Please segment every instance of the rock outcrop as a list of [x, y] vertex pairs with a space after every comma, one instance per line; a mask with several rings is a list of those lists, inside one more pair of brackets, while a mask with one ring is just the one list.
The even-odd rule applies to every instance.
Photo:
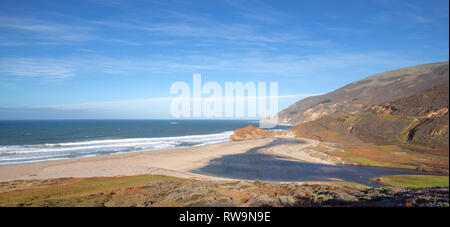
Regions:
[[230, 137], [231, 140], [236, 141], [246, 140], [253, 139], [258, 139], [267, 137], [271, 137], [275, 135], [274, 133], [261, 128], [255, 127], [253, 125], [249, 125], [249, 126], [235, 130], [233, 134]]

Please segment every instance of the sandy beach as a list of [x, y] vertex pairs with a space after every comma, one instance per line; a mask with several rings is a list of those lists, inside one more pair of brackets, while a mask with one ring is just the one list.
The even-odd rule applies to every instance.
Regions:
[[370, 185], [375, 185], [369, 179], [373, 177], [401, 174], [418, 174], [418, 171], [372, 167], [343, 165], [340, 160], [310, 149], [322, 144], [318, 141], [307, 139], [279, 138], [265, 138], [242, 141], [235, 141], [209, 145], [163, 150], [156, 150], [89, 157], [24, 164], [3, 166], [0, 167], [0, 182], [15, 180], [44, 179], [72, 177], [128, 176], [147, 174], [154, 174], [187, 178], [214, 180], [234, 179], [243, 180], [261, 180], [283, 182], [328, 181], [347, 181]]
[[143, 174], [159, 174], [179, 177], [212, 179], [217, 178], [189, 172], [192, 170], [204, 167], [208, 164], [210, 160], [226, 155], [239, 154], [244, 153], [253, 148], [262, 147], [278, 139], [279, 146], [274, 146], [263, 152], [281, 155], [287, 158], [316, 163], [334, 164], [332, 162], [313, 157], [307, 152], [301, 152], [306, 148], [319, 145], [317, 141], [306, 139], [299, 140], [302, 144], [286, 142], [288, 140], [269, 138], [245, 141], [237, 141], [201, 146], [171, 149], [136, 152], [91, 157], [68, 159], [16, 165], [0, 166], [0, 181], [20, 180], [31, 179], [44, 179], [66, 177], [86, 177], [109, 176], [125, 176]]

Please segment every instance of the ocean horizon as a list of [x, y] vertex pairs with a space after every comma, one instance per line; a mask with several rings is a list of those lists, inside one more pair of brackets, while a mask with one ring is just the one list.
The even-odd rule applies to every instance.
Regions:
[[[259, 120], [178, 120], [168, 119], [166, 120], [0, 120], [0, 165], [7, 165], [74, 158], [105, 155], [130, 152], [166, 149], [182, 147], [199, 146], [230, 141], [229, 137], [235, 129], [251, 125], [258, 126]], [[270, 130], [286, 130], [290, 126], [280, 125]]]

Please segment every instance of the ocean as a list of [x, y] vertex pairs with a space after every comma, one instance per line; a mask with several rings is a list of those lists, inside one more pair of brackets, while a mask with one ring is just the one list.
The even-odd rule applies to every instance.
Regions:
[[[193, 146], [197, 146], [218, 143], [229, 141], [229, 137], [235, 129], [245, 127], [250, 124], [258, 127], [258, 121], [242, 120], [25, 120], [21, 121], [0, 121], [0, 165], [8, 165], [43, 161], [112, 154], [119, 153]], [[274, 130], [287, 130], [289, 126], [277, 126]]]

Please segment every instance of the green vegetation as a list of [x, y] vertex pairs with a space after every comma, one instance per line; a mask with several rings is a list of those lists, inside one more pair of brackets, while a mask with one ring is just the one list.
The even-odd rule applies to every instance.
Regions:
[[[263, 182], [259, 181], [204, 181], [171, 177], [150, 175], [126, 177], [72, 178], [66, 178], [46, 180], [20, 180], [0, 183], [0, 206], [99, 206], [126, 207], [143, 206], [240, 206], [244, 207], [259, 206], [300, 206], [304, 207], [315, 206], [411, 206], [448, 207], [449, 202], [448, 193], [448, 187], [423, 189], [392, 187], [367, 187], [356, 183], [346, 182], [309, 182], [308, 184]], [[432, 185], [438, 184], [434, 180], [430, 180]], [[448, 177], [446, 179], [448, 185]]]
[[392, 186], [398, 186], [416, 188], [436, 187], [438, 186], [445, 187], [449, 187], [449, 176], [440, 176], [418, 175], [398, 175], [396, 176], [391, 176], [376, 178], [372, 178], [371, 180], [375, 181], [382, 184]]
[[305, 182], [304, 185], [311, 185], [318, 184], [325, 185], [338, 186], [352, 188], [356, 188], [363, 189], [370, 188], [370, 187], [365, 185], [353, 182], [339, 181], [316, 181], [314, 182]]
[[375, 161], [365, 157], [362, 157], [354, 155], [349, 152], [346, 152], [345, 155], [348, 160], [355, 163], [368, 166], [375, 166], [384, 167], [388, 167], [391, 165], [388, 163], [384, 163]]
[[408, 120], [407, 117], [397, 115], [385, 114], [371, 114], [370, 117], [381, 119], [387, 120], [390, 121], [403, 121]]
[[370, 188], [367, 186], [362, 184], [351, 182], [333, 182], [332, 186], [333, 185], [342, 186], [342, 187], [359, 188]]
[[324, 128], [322, 129], [324, 134], [328, 136], [334, 137], [339, 136], [339, 133], [335, 131], [331, 131], [328, 129]]
[[420, 121], [416, 119], [412, 119], [407, 126], [402, 129], [397, 135], [392, 138], [391, 137], [391, 141], [407, 142], [408, 140], [409, 134], [411, 129], [412, 129], [421, 123], [420, 122]]
[[418, 168], [417, 167], [412, 165], [403, 165], [386, 162], [380, 162], [370, 159], [369, 158], [355, 155], [349, 152], [345, 152], [345, 159], [351, 162], [366, 166], [373, 166], [380, 167], [395, 168], [414, 169]]
[[369, 115], [368, 114], [360, 113], [354, 113], [356, 114], [351, 114], [350, 117], [350, 122], [356, 122], [361, 121], [365, 119], [369, 119]]
[[0, 206], [100, 206], [112, 196], [115, 189], [125, 188], [150, 182], [150, 181], [175, 179], [167, 176], [151, 175], [137, 175], [139, 176], [123, 177], [110, 177], [73, 179], [66, 183], [61, 184], [59, 183], [42, 188], [22, 189], [0, 193]]
[[390, 121], [397, 121], [410, 120], [406, 117], [398, 115], [384, 114], [375, 114], [368, 112], [360, 112], [358, 113], [350, 114], [349, 117], [349, 122], [357, 122], [365, 120], [380, 119], [382, 119]]

